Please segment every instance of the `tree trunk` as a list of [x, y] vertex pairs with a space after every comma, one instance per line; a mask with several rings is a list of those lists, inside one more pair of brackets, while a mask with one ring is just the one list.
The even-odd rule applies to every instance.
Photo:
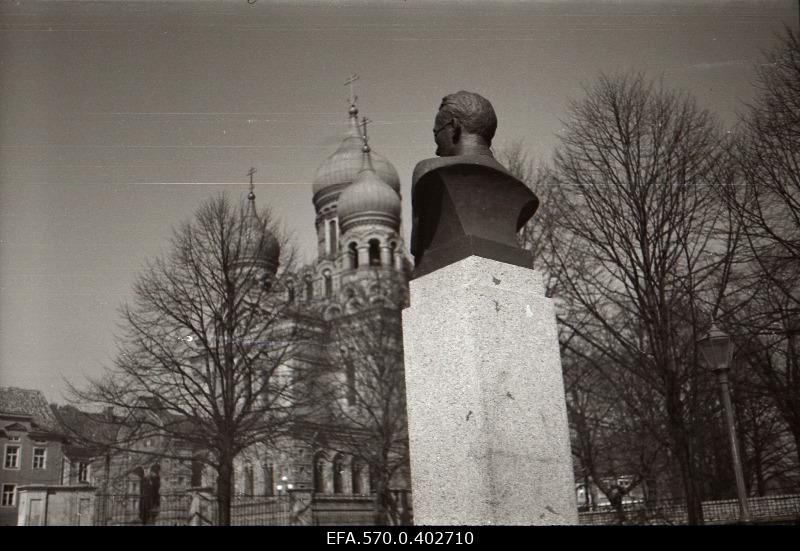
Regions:
[[683, 434], [683, 430], [678, 429], [678, 433], [673, 435], [673, 439], [676, 449], [676, 456], [679, 464], [685, 501], [687, 510], [687, 521], [689, 525], [704, 525], [701, 494], [699, 490], [692, 448], [688, 439], [688, 435]]
[[381, 526], [400, 524], [395, 503], [394, 497], [392, 496], [389, 478], [385, 472], [381, 471], [376, 478], [375, 497], [375, 524]]
[[766, 482], [762, 462], [762, 453], [759, 449], [754, 455], [754, 467], [757, 491], [757, 495], [760, 497], [764, 496], [766, 492]]
[[217, 467], [217, 523], [221, 526], [229, 526], [231, 523], [231, 506], [233, 490], [233, 457], [225, 453]]
[[382, 475], [380, 475], [375, 479], [376, 484], [374, 489], [375, 493], [374, 502], [374, 520], [376, 526], [382, 526], [388, 524], [385, 513], [384, 504], [384, 494], [386, 490]]
[[584, 470], [584, 475], [583, 479], [584, 485], [584, 504], [586, 511], [594, 510], [594, 501], [591, 494], [590, 480], [588, 475]]
[[614, 508], [617, 516], [617, 520], [620, 525], [623, 525], [627, 519], [626, 514], [624, 510], [623, 501], [625, 494], [617, 489], [615, 489], [612, 505]]
[[111, 469], [111, 456], [109, 451], [106, 451], [104, 458], [104, 469], [105, 469], [103, 482], [102, 511], [102, 517], [100, 520], [100, 525], [104, 526], [108, 526], [109, 504], [109, 495], [110, 489], [109, 485]]
[[[800, 473], [800, 427], [792, 428], [792, 432], [794, 439], [795, 446], [795, 450], [797, 457], [797, 469]], [[800, 486], [798, 486], [798, 490], [800, 490]]]

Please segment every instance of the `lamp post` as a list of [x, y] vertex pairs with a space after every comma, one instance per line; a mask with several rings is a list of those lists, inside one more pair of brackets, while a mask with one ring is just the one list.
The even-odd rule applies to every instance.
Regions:
[[733, 464], [735, 474], [740, 510], [740, 521], [744, 523], [750, 522], [751, 518], [747, 497], [734, 422], [733, 408], [731, 401], [728, 375], [732, 357], [733, 347], [731, 338], [712, 323], [711, 329], [698, 343], [701, 351], [712, 371], [717, 374], [720, 382], [722, 398], [725, 410], [725, 414], [730, 438]]

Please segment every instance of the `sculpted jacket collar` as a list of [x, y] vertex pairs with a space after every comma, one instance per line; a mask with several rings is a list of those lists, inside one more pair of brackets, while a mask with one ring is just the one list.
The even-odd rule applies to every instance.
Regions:
[[420, 178], [430, 171], [446, 166], [461, 164], [477, 164], [496, 169], [513, 177], [500, 163], [496, 161], [490, 149], [484, 146], [475, 146], [467, 150], [465, 154], [452, 156], [437, 157], [421, 160], [415, 167], [412, 177], [412, 200], [414, 195], [414, 189]]

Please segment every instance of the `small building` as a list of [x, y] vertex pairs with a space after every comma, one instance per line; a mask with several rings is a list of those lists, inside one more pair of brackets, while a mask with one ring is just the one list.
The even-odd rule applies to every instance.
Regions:
[[41, 391], [9, 387], [0, 387], [0, 450], [2, 457], [0, 468], [0, 525], [16, 525], [18, 514], [18, 488], [24, 485], [61, 485], [65, 471], [64, 456], [64, 449], [67, 442], [65, 435], [58, 431], [57, 424], [50, 407]]

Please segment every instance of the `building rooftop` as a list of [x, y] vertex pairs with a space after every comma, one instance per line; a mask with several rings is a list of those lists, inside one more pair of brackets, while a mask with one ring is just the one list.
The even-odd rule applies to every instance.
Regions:
[[55, 430], [58, 426], [54, 417], [51, 409], [43, 393], [38, 390], [25, 389], [13, 387], [0, 387], [0, 414], [30, 416], [35, 424], [40, 427]]

